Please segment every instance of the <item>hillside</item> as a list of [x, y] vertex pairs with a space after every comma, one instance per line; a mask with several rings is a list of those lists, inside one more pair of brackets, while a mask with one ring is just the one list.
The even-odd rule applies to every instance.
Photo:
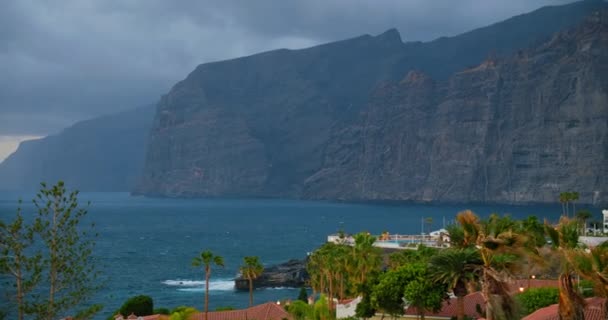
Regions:
[[63, 179], [70, 187], [85, 191], [128, 191], [133, 187], [136, 177], [141, 171], [147, 138], [155, 108], [148, 106], [129, 111], [79, 122], [57, 134], [37, 140], [23, 142], [16, 151], [0, 164], [0, 190], [37, 190], [41, 181], [52, 183]]

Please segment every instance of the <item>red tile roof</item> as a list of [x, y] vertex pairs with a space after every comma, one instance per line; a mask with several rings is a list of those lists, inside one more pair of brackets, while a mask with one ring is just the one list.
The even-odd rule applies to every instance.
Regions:
[[[604, 305], [607, 299], [603, 298], [594, 297], [586, 299], [587, 306], [585, 308], [585, 320], [605, 320], [605, 314]], [[522, 320], [559, 320], [558, 309], [558, 305], [554, 304], [544, 308], [542, 308], [523, 318]]]
[[[485, 303], [480, 291], [469, 294], [464, 297], [464, 303], [465, 315], [475, 319], [480, 316], [477, 311], [477, 305], [479, 305], [483, 311]], [[432, 313], [428, 312], [425, 315], [427, 316], [440, 317], [450, 318], [456, 314], [456, 298], [452, 298], [443, 302], [442, 307], [440, 311], [436, 313]], [[417, 315], [417, 311], [416, 308], [408, 308], [405, 313], [407, 315]]]
[[[208, 320], [244, 320], [248, 319], [253, 320], [273, 320], [292, 319], [292, 317], [286, 312], [282, 306], [280, 306], [273, 302], [269, 302], [264, 304], [259, 305], [246, 309], [215, 312], [208, 312]], [[204, 313], [197, 313], [190, 319], [195, 320], [205, 320]]]
[[169, 318], [169, 316], [167, 315], [155, 314], [157, 315], [153, 315], [145, 316], [142, 318], [145, 320], [168, 320]]
[[[558, 280], [523, 279], [525, 280], [515, 280], [510, 283], [509, 286], [510, 291], [514, 294], [519, 292], [519, 288], [557, 287], [558, 283]], [[465, 296], [464, 303], [465, 315], [474, 318], [481, 317], [477, 311], [477, 305], [481, 306], [481, 310], [485, 310], [485, 302], [481, 293], [478, 291]], [[436, 313], [427, 312], [425, 315], [429, 316], [450, 318], [456, 314], [456, 297], [443, 302], [442, 309]], [[416, 315], [418, 311], [414, 308], [410, 308], [404, 313], [408, 315]]]

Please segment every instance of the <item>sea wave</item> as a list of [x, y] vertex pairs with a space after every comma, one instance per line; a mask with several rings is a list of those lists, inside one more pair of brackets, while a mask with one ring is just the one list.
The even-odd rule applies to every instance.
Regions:
[[[170, 286], [174, 286], [183, 287], [177, 290], [181, 291], [194, 292], [205, 291], [205, 281], [191, 280], [166, 280], [161, 283]], [[209, 285], [209, 291], [229, 291], [234, 290], [234, 281], [231, 279], [220, 279], [218, 280], [210, 280]]]

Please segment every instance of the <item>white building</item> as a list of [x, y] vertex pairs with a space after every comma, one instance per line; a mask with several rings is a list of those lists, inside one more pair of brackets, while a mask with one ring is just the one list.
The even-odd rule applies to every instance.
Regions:
[[356, 309], [357, 305], [361, 302], [362, 298], [363, 297], [356, 297], [358, 298], [339, 301], [335, 301], [337, 302], [336, 307], [336, 319], [341, 319], [351, 317], [355, 317], [356, 313]]
[[608, 233], [608, 210], [604, 210], [602, 211], [603, 215], [603, 232], [604, 234]]

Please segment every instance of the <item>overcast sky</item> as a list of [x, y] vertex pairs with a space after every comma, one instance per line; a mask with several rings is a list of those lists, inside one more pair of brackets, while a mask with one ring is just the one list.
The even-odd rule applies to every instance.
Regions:
[[[399, 30], [404, 41], [430, 40], [440, 36], [454, 35], [548, 5], [558, 5], [573, 1], [567, 0], [304, 0], [297, 1], [283, 0], [193, 0], [189, 1], [153, 0], [59, 0], [51, 1], [3, 0], [0, 12], [0, 137], [14, 137], [47, 135], [80, 120], [156, 102], [177, 81], [183, 78], [200, 63], [231, 58], [277, 48], [299, 48], [365, 34], [378, 34], [394, 26]], [[4, 149], [0, 144], [0, 161]]]

